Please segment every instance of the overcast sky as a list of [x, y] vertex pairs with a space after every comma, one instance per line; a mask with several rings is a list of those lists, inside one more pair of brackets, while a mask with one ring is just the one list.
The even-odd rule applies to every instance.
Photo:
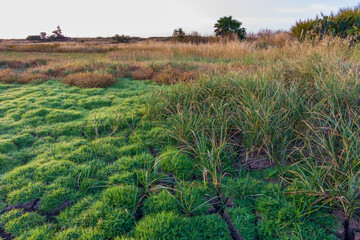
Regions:
[[65, 35], [71, 37], [83, 37], [112, 36], [116, 34], [121, 34], [144, 37], [155, 36], [168, 36], [172, 34], [174, 28], [182, 27], [186, 32], [197, 31], [203, 35], [213, 34], [213, 24], [221, 17], [230, 15], [243, 22], [243, 26], [250, 32], [256, 32], [261, 29], [288, 30], [297, 20], [314, 17], [321, 12], [327, 14], [337, 11], [340, 7], [353, 6], [357, 5], [359, 1], [347, 0], [64, 0], [60, 1], [48, 0], [1, 0], [0, 9], [0, 38], [24, 38], [28, 35], [36, 35], [43, 32], [51, 33], [59, 24]]

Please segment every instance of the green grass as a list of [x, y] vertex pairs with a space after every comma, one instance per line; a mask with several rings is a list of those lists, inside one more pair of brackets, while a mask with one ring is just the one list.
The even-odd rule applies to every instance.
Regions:
[[[0, 207], [21, 203], [26, 203], [37, 198], [41, 199], [38, 212], [25, 213], [15, 210], [1, 215], [0, 225], [8, 232], [20, 239], [110, 239], [128, 236], [137, 239], [230, 239], [230, 234], [225, 222], [218, 215], [206, 215], [211, 206], [210, 201], [218, 199], [218, 190], [203, 184], [203, 171], [205, 166], [210, 171], [210, 165], [204, 165], [209, 156], [203, 158], [203, 162], [197, 162], [197, 156], [179, 150], [161, 123], [148, 120], [146, 103], [148, 96], [157, 86], [149, 82], [137, 82], [121, 78], [118, 84], [106, 89], [83, 89], [67, 86], [54, 80], [38, 85], [1, 85], [4, 89], [0, 95], [0, 99], [7, 107], [2, 110], [1, 148], [1, 152]], [[249, 176], [235, 177], [226, 174], [221, 187], [238, 207], [228, 210], [233, 222], [246, 240], [261, 233], [268, 237], [268, 228], [280, 226], [268, 223], [256, 225], [255, 209], [264, 192], [261, 181]], [[66, 202], [70, 205], [51, 221], [45, 217], [58, 209]], [[168, 186], [159, 184], [163, 181], [170, 183], [174, 180], [159, 172], [159, 168], [166, 173], [171, 174], [181, 181]], [[250, 205], [241, 208], [242, 199], [248, 199]], [[266, 205], [272, 211], [278, 211], [278, 206]], [[290, 234], [295, 234], [298, 228], [287, 228]], [[287, 219], [280, 218], [280, 224], [286, 225]], [[140, 210], [143, 218], [137, 220]], [[313, 225], [308, 219], [303, 223]], [[158, 156], [152, 156], [154, 150]]]
[[[118, 78], [118, 84], [102, 89], [88, 89], [68, 86], [55, 79], [36, 85], [0, 84], [0, 211], [9, 205], [24, 204], [36, 199], [41, 199], [37, 211], [25, 212], [20, 209], [0, 213], [0, 227], [18, 239], [232, 239], [228, 225], [222, 216], [229, 215], [233, 225], [244, 239], [335, 239], [334, 232], [341, 231], [341, 222], [332, 215], [332, 209], [340, 209], [347, 222], [359, 213], [359, 99], [360, 91], [356, 57], [359, 49], [348, 49], [343, 46], [317, 49], [305, 44], [300, 46], [301, 62], [291, 49], [251, 50], [240, 59], [210, 57], [208, 52], [200, 59], [203, 63], [214, 64], [220, 68], [232, 63], [234, 68], [243, 64], [251, 69], [240, 74], [221, 71], [201, 76], [196, 82], [160, 86], [152, 82]], [[162, 64], [191, 67], [194, 53], [187, 56], [178, 52], [175, 62], [166, 63], [162, 60], [148, 65]], [[95, 71], [98, 64], [102, 69], [115, 55], [91, 54], [87, 57], [102, 59], [88, 64]], [[247, 169], [255, 161], [273, 164], [265, 169]], [[53, 53], [46, 59], [49, 63], [65, 55]], [[20, 53], [0, 53], [11, 59], [21, 58]], [[83, 54], [68, 54], [79, 61], [85, 61]]]

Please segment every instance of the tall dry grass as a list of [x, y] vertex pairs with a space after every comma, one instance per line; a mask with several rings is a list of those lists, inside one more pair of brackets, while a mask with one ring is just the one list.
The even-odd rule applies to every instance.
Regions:
[[208, 179], [219, 184], [210, 176], [221, 176], [237, 166], [243, 167], [258, 162], [270, 161], [285, 169], [292, 163], [291, 177], [287, 179], [289, 185], [286, 193], [312, 196], [309, 208], [319, 205], [327, 209], [339, 209], [344, 215], [346, 227], [353, 215], [359, 212], [360, 178], [359, 157], [360, 93], [359, 47], [349, 48], [348, 42], [337, 39], [326, 39], [320, 42], [290, 42], [281, 47], [275, 46], [260, 49], [255, 42], [228, 43], [218, 46], [211, 44], [197, 48], [190, 45], [168, 46], [169, 51], [178, 51], [178, 56], [189, 58], [197, 51], [201, 51], [202, 56], [211, 56], [216, 59], [227, 59], [218, 65], [219, 69], [223, 65], [233, 66], [237, 70], [224, 74], [220, 72], [186, 83], [180, 83], [168, 89], [155, 92], [148, 98], [148, 116], [154, 119], [163, 119], [173, 139], [184, 149], [191, 152], [204, 174], [204, 183]]

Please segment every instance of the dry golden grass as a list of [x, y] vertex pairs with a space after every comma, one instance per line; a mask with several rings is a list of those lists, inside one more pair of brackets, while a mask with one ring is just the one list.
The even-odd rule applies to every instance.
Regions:
[[153, 76], [153, 80], [158, 83], [163, 84], [174, 84], [180, 82], [188, 82], [197, 79], [199, 75], [199, 71], [190, 71], [188, 72], [181, 68], [169, 68], [158, 73]]
[[63, 83], [73, 86], [76, 86], [84, 88], [103, 88], [108, 87], [116, 83], [117, 81], [114, 76], [104, 73], [87, 72], [83, 73], [77, 73], [68, 75], [63, 79]]
[[[77, 43], [60, 43], [59, 48], [65, 49], [70, 53], [59, 53], [57, 49], [51, 54], [44, 52], [24, 53], [0, 52], [1, 62], [6, 63], [2, 68], [6, 67], [24, 72], [20, 75], [29, 75], [32, 79], [31, 72], [43, 73], [49, 78], [61, 78], [78, 73], [101, 72], [110, 75], [115, 78], [131, 78], [139, 80], [152, 79], [161, 84], [173, 84], [177, 82], [190, 81], [198, 78], [199, 74], [254, 74], [258, 75], [270, 72], [274, 78], [284, 75], [286, 79], [297, 78], [292, 72], [301, 72], [306, 70], [292, 70], [293, 66], [306, 68], [306, 63], [309, 58], [320, 55], [324, 58], [335, 56], [344, 56], [343, 63], [352, 60], [352, 64], [359, 62], [356, 47], [353, 54], [344, 54], [348, 49], [348, 42], [340, 39], [325, 39], [320, 42], [305, 42], [301, 43], [292, 40], [284, 31], [272, 34], [264, 34], [253, 41], [234, 41], [214, 42], [206, 44], [198, 44], [167, 42], [145, 41], [132, 44], [93, 44], [89, 45]], [[98, 48], [109, 48], [113, 46], [115, 50], [104, 53], [93, 51], [78, 53], [79, 48], [84, 46]], [[6, 70], [7, 74], [3, 74], [2, 81], [12, 82], [17, 81], [18, 74]], [[44, 44], [37, 44], [42, 48]], [[305, 64], [296, 64], [300, 61]], [[84, 83], [83, 87], [88, 86]], [[286, 68], [286, 71], [281, 71]]]
[[49, 80], [49, 78], [46, 74], [40, 73], [27, 73], [20, 75], [18, 79], [17, 80], [18, 83], [23, 84], [27, 84], [32, 83], [39, 84], [45, 82]]
[[135, 80], [146, 80], [151, 79], [154, 75], [154, 70], [150, 68], [146, 67], [147, 68], [142, 68], [135, 70], [131, 73], [131, 78]]
[[0, 82], [7, 83], [15, 83], [18, 79], [18, 75], [14, 73], [11, 69], [0, 69]]

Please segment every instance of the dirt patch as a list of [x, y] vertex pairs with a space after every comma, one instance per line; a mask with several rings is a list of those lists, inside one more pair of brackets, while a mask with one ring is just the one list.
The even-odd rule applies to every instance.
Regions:
[[[226, 207], [227, 208], [231, 208], [236, 207], [231, 198], [226, 198], [223, 194], [222, 197], [223, 200], [219, 200], [215, 198], [211, 199], [208, 195], [207, 199], [211, 205], [211, 206], [208, 210], [207, 214], [213, 214], [218, 213], [222, 211], [222, 207], [220, 202], [224, 202], [224, 204]], [[225, 202], [224, 200], [225, 198]]]
[[235, 205], [232, 199], [233, 198], [227, 198], [226, 205], [227, 208], [231, 208], [235, 207]]
[[[21, 203], [13, 205], [8, 206], [0, 212], [0, 215], [6, 212], [16, 209], [21, 209], [25, 212], [30, 212], [37, 211], [39, 207], [40, 201], [40, 199], [35, 199], [27, 203]], [[6, 232], [1, 226], [0, 228], [0, 238], [7, 240], [14, 239], [14, 237], [10, 235], [12, 234]]]
[[244, 168], [247, 170], [258, 170], [270, 168], [275, 166], [277, 164], [276, 163], [270, 160], [266, 153], [262, 152], [255, 152], [247, 154], [245, 153], [243, 149], [237, 149], [238, 153], [236, 157], [233, 160], [235, 169], [239, 169]]
[[6, 232], [5, 231], [1, 226], [0, 229], [0, 238], [4, 239], [5, 240], [10, 240], [15, 238], [10, 234]]
[[275, 162], [273, 162], [267, 157], [263, 155], [252, 155], [254, 156], [250, 156], [245, 159], [244, 158], [243, 164], [244, 168], [250, 170], [257, 170], [270, 168], [275, 166]]
[[24, 212], [30, 212], [37, 211], [39, 207], [40, 203], [40, 199], [36, 198], [38, 199], [31, 200], [30, 202], [26, 203], [21, 203], [5, 207], [6, 208], [1, 211], [0, 210], [0, 214], [2, 214], [9, 211], [16, 209], [23, 209]]
[[353, 218], [348, 221], [346, 221], [342, 212], [338, 210], [334, 210], [332, 213], [332, 214], [338, 221], [342, 227], [342, 228], [338, 230], [335, 234], [339, 239], [348, 240], [355, 240], [357, 235], [359, 239], [360, 227], [359, 222], [354, 218]]

